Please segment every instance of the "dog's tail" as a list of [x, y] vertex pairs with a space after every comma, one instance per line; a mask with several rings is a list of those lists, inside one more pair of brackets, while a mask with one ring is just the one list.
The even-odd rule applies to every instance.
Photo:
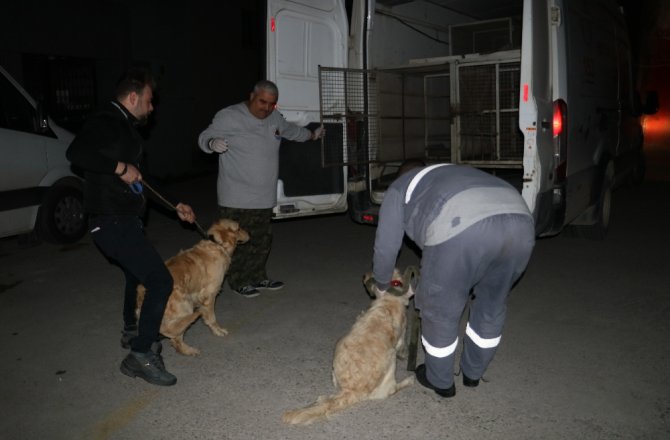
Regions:
[[319, 397], [317, 401], [311, 405], [303, 408], [285, 412], [282, 417], [284, 423], [295, 425], [307, 425], [319, 420], [324, 419], [328, 417], [335, 412], [340, 411], [362, 400], [362, 395], [348, 391], [342, 391], [335, 395]]

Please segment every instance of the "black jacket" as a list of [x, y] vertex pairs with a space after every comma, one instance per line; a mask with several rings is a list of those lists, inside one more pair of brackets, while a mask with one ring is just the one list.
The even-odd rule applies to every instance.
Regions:
[[128, 163], [140, 168], [140, 161], [143, 153], [141, 137], [136, 128], [137, 119], [119, 103], [115, 101], [106, 104], [88, 119], [80, 132], [71, 143], [67, 151], [67, 157], [74, 166], [83, 170], [85, 179], [84, 204], [86, 212], [92, 215], [100, 214], [115, 215], [142, 215], [145, 208], [145, 194], [137, 194], [114, 172], [119, 161]]

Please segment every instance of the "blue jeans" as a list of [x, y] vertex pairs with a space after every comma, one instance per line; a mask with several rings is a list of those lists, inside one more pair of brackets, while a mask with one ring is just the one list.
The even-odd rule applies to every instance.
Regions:
[[145, 353], [149, 351], [152, 343], [159, 339], [159, 331], [165, 308], [173, 287], [173, 279], [162, 258], [145, 237], [141, 219], [135, 216], [122, 216], [102, 215], [93, 217], [90, 221], [90, 231], [94, 242], [105, 256], [123, 270], [126, 280], [123, 311], [123, 319], [126, 326], [135, 324], [136, 292], [138, 284], [143, 284], [147, 291], [141, 308], [138, 326], [138, 336], [131, 341], [131, 347], [133, 351]]

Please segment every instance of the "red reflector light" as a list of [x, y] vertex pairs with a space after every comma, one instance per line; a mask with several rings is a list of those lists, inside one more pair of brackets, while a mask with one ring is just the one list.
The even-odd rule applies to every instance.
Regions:
[[374, 223], [375, 221], [375, 216], [370, 214], [363, 214], [362, 217], [362, 221], [368, 223]]
[[529, 88], [528, 84], [524, 84], [523, 87], [523, 100], [524, 102], [528, 102], [529, 92]]
[[275, 32], [276, 28], [275, 18], [271, 16], [270, 23], [271, 32]]
[[568, 109], [566, 103], [561, 98], [553, 102], [553, 140], [555, 168], [555, 175], [554, 180], [556, 184], [562, 184], [565, 180], [567, 175], [568, 151], [567, 139], [568, 123], [567, 117]]
[[563, 128], [563, 116], [561, 106], [555, 103], [553, 111], [553, 136], [556, 137], [562, 134]]
[[391, 286], [396, 287], [402, 287], [403, 285], [402, 281], [398, 280], [392, 280], [391, 282]]

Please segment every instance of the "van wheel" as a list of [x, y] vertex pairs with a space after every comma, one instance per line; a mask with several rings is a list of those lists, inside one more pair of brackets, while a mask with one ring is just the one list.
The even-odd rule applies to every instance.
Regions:
[[83, 207], [83, 197], [81, 191], [74, 187], [70, 186], [56, 185], [47, 194], [44, 201], [39, 209], [36, 228], [39, 237], [47, 242], [59, 244], [74, 243], [83, 237], [86, 232], [86, 218]]
[[614, 172], [613, 164], [611, 162], [605, 172], [599, 199], [597, 203], [597, 215], [596, 220], [593, 224], [587, 225], [569, 225], [569, 230], [568, 235], [589, 239], [598, 240], [604, 240], [607, 234], [609, 226], [612, 206], [613, 176]]

